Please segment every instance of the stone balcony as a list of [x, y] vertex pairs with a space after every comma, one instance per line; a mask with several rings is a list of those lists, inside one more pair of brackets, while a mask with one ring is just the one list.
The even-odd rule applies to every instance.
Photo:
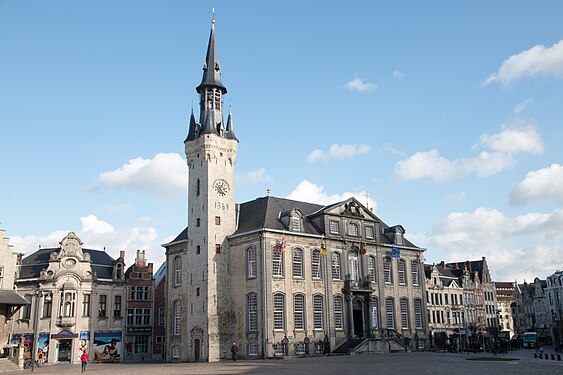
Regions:
[[55, 323], [58, 327], [65, 328], [69, 328], [74, 326], [76, 321], [77, 320], [73, 317], [57, 317], [56, 319], [56, 323]]

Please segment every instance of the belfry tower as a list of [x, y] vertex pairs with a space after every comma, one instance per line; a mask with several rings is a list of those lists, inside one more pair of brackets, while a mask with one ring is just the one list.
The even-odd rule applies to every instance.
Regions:
[[228, 273], [228, 256], [226, 238], [236, 230], [234, 171], [238, 146], [238, 140], [235, 135], [230, 110], [225, 124], [223, 97], [228, 91], [221, 81], [221, 71], [215, 41], [215, 22], [213, 18], [205, 61], [203, 67], [203, 77], [196, 90], [200, 97], [199, 106], [199, 121], [197, 121], [192, 109], [188, 135], [185, 141], [185, 151], [189, 173], [188, 197], [187, 262], [187, 285], [182, 286], [185, 318], [183, 322], [187, 323], [185, 347], [188, 352], [187, 360], [201, 360], [216, 361], [226, 356], [230, 348], [230, 334], [231, 330]]

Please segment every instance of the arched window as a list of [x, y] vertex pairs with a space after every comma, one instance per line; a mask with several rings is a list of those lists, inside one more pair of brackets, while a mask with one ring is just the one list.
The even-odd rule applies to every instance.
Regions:
[[181, 312], [181, 304], [180, 300], [176, 300], [173, 304], [173, 335], [180, 335]]
[[334, 296], [334, 319], [335, 329], [343, 329], [343, 300], [342, 296]]
[[75, 292], [65, 292], [64, 295], [64, 299], [63, 314], [61, 314], [65, 317], [74, 317], [76, 294]]
[[392, 298], [387, 298], [385, 302], [386, 302], [386, 311], [387, 329], [395, 329], [395, 316], [394, 299]]
[[399, 284], [402, 285], [406, 285], [406, 269], [405, 260], [403, 259], [399, 259], [398, 262], [397, 267], [398, 265], [398, 274]]
[[283, 254], [280, 246], [277, 246], [273, 248], [272, 255], [272, 275], [275, 277], [283, 277]]
[[359, 280], [359, 276], [358, 261], [357, 253], [354, 252], [350, 252], [349, 257], [349, 271], [350, 279], [353, 281], [357, 281]]
[[257, 321], [257, 297], [255, 293], [251, 293], [247, 295], [247, 327], [250, 332], [258, 330]]
[[423, 328], [422, 313], [422, 301], [419, 299], [415, 299], [414, 302], [415, 323], [415, 325], [417, 329], [421, 329]]
[[312, 252], [311, 264], [312, 268], [312, 278], [315, 279], [322, 279], [321, 263], [320, 250], [316, 249]]
[[313, 317], [314, 329], [318, 329], [320, 330], [324, 329], [323, 305], [323, 297], [320, 295], [315, 295], [313, 298]]
[[419, 262], [417, 261], [412, 261], [411, 264], [412, 284], [415, 285], [419, 285]]
[[348, 234], [351, 236], [358, 236], [358, 225], [355, 223], [349, 223], [348, 226]]
[[387, 284], [392, 284], [393, 280], [392, 281], [391, 262], [391, 258], [389, 257], [385, 257], [383, 267], [384, 265], [384, 282]]
[[299, 278], [303, 278], [303, 250], [298, 248], [294, 249], [293, 250], [292, 265], [292, 269], [293, 277]]
[[376, 298], [372, 298], [370, 302], [371, 316], [370, 315], [371, 321], [371, 328], [374, 329], [379, 329], [379, 308], [378, 299]]
[[401, 322], [402, 329], [409, 329], [410, 323], [409, 315], [408, 300], [404, 298], [403, 297], [400, 301]]
[[340, 253], [336, 252], [333, 252], [331, 256], [332, 262], [332, 278], [335, 280], [340, 280], [341, 278], [341, 262]]
[[301, 294], [296, 294], [294, 297], [294, 329], [299, 330], [305, 330], [305, 297]]
[[254, 246], [250, 246], [252, 247], [247, 248], [246, 252], [247, 266], [247, 278], [255, 278], [257, 274], [256, 273], [256, 265], [257, 267], [256, 258], [256, 249]]
[[181, 258], [180, 256], [176, 256], [174, 259], [174, 285], [181, 285], [182, 271], [182, 267]]
[[376, 258], [372, 256], [369, 256], [368, 259], [368, 277], [370, 282], [374, 283], [377, 281], [376, 274]]
[[273, 297], [273, 310], [274, 330], [285, 330], [285, 296], [281, 293], [276, 293]]

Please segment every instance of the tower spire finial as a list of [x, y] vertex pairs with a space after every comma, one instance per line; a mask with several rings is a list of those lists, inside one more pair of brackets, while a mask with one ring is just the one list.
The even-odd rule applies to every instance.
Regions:
[[211, 24], [212, 22], [212, 27], [214, 30], [215, 20], [215, 13], [216, 15], [215, 10], [213, 6], [212, 11], [212, 17]]

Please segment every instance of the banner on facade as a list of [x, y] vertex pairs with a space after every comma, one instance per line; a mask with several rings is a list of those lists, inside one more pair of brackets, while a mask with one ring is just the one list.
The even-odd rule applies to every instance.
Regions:
[[88, 331], [82, 331], [84, 332], [80, 332], [79, 337], [80, 341], [79, 346], [79, 350], [81, 353], [84, 352], [88, 352], [88, 348], [90, 340], [90, 332]]
[[119, 362], [122, 351], [122, 331], [95, 331], [94, 336], [93, 357], [95, 361], [102, 362]]
[[43, 362], [48, 362], [49, 346], [49, 341], [50, 336], [49, 333], [40, 333], [38, 336], [38, 349], [37, 354], [39, 354], [39, 352], [42, 352], [44, 356], [43, 358]]

